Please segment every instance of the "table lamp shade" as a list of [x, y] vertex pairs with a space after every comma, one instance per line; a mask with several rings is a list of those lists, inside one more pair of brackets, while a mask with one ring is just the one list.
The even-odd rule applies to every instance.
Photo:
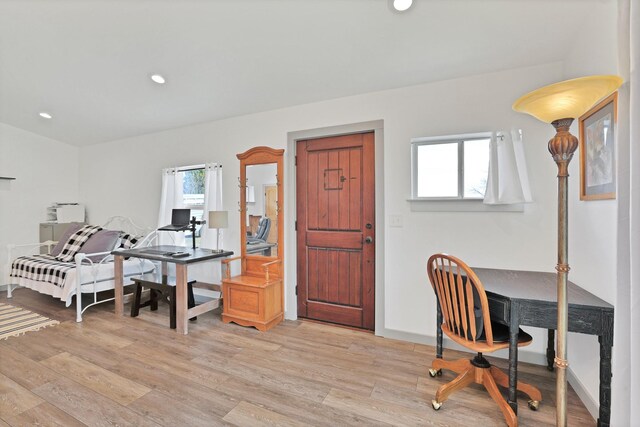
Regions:
[[610, 94], [620, 87], [623, 82], [622, 77], [611, 75], [596, 75], [563, 81], [540, 88], [521, 97], [513, 105], [513, 110], [529, 114], [544, 122], [550, 123], [556, 120], [568, 118], [575, 119], [587, 112], [597, 101]]
[[223, 228], [228, 228], [228, 211], [209, 211], [208, 226], [210, 228], [218, 229]]

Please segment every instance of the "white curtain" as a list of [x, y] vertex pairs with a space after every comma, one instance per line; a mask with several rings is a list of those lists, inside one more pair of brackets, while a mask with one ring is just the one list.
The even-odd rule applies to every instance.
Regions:
[[[203, 219], [208, 222], [208, 212], [212, 210], [222, 210], [223, 203], [222, 196], [222, 166], [214, 163], [205, 164], [205, 187], [203, 213]], [[220, 260], [215, 260], [211, 261], [194, 264], [189, 267], [188, 275], [190, 280], [195, 280], [206, 283], [221, 283], [222, 273]], [[209, 229], [207, 225], [203, 225], [201, 231], [201, 238], [199, 247], [211, 249], [216, 248], [216, 239], [217, 241], [216, 229]], [[224, 248], [223, 241], [223, 232], [221, 229], [220, 234], [220, 246]]]
[[[161, 198], [158, 217], [158, 227], [162, 227], [171, 224], [172, 209], [183, 207], [183, 177], [177, 168], [168, 168], [162, 170], [162, 185]], [[158, 240], [159, 244], [184, 246], [184, 232], [174, 232], [162, 231], [158, 233]]]
[[640, 79], [640, 2], [631, 0], [630, 9], [630, 74], [629, 78], [630, 100], [629, 113], [630, 137], [630, 149], [631, 153], [630, 160], [630, 241], [631, 245], [630, 252], [630, 324], [631, 352], [630, 356], [631, 366], [630, 390], [631, 414], [630, 421], [637, 420], [634, 405], [640, 402], [640, 367], [638, 363], [640, 359], [640, 214]]
[[532, 201], [526, 164], [522, 142], [522, 130], [513, 130], [509, 132], [500, 132], [494, 133], [490, 146], [490, 156], [488, 177], [484, 203], [493, 205], [508, 204], [518, 204]]
[[640, 3], [636, 0], [618, 0], [618, 72], [626, 81], [619, 90], [618, 101], [618, 134], [616, 138], [618, 184], [616, 194], [618, 214], [617, 235], [617, 283], [615, 301], [612, 393], [611, 400], [611, 426], [633, 426], [637, 419], [635, 407], [640, 399], [640, 341], [638, 337], [640, 330], [640, 76]]
[[[222, 166], [214, 163], [205, 164], [205, 186], [203, 216], [203, 220], [208, 220], [208, 212], [213, 211], [222, 210]], [[200, 246], [204, 248], [219, 249], [217, 246], [217, 229], [209, 229], [206, 224], [202, 229], [201, 234], [201, 241]], [[223, 248], [223, 230], [220, 230], [220, 244]]]

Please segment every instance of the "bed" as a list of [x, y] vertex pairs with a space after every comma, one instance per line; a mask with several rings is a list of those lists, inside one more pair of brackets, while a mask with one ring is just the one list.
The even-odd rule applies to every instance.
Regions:
[[[61, 300], [69, 307], [74, 295], [89, 294], [93, 296], [92, 302], [84, 305], [81, 297], [76, 297], [76, 321], [81, 323], [83, 313], [91, 306], [113, 300], [113, 298], [98, 299], [98, 293], [114, 289], [114, 264], [110, 251], [87, 253], [80, 248], [70, 261], [61, 261], [50, 255], [57, 242], [48, 241], [44, 243], [20, 245], [8, 245], [7, 283], [7, 297], [11, 299], [13, 289], [17, 287], [26, 287]], [[140, 227], [127, 217], [115, 216], [97, 229], [118, 232], [119, 236], [117, 247], [137, 248], [156, 244], [156, 232]], [[124, 262], [125, 285], [131, 283], [127, 278], [155, 271], [155, 264], [148, 260], [130, 259]], [[47, 249], [47, 253], [42, 255], [31, 255], [44, 245]]]

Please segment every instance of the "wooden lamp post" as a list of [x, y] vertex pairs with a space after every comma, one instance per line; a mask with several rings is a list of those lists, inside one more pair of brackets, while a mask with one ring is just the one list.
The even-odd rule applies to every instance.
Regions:
[[569, 132], [571, 123], [590, 109], [596, 102], [615, 91], [623, 82], [619, 76], [591, 76], [560, 82], [538, 89], [519, 98], [512, 106], [515, 111], [527, 113], [546, 123], [551, 123], [556, 130], [556, 135], [548, 142], [548, 149], [558, 167], [558, 236], [557, 275], [557, 355], [555, 359], [557, 374], [556, 393], [557, 397], [556, 410], [556, 426], [566, 426], [567, 390], [566, 368], [568, 367], [567, 354], [568, 312], [567, 285], [569, 268], [568, 257], [568, 166], [574, 153], [578, 147], [578, 139]]

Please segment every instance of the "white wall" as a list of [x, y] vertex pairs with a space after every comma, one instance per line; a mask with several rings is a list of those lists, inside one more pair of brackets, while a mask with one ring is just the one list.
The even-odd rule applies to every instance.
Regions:
[[640, 281], [637, 276], [640, 271], [640, 190], [640, 176], [639, 169], [640, 147], [637, 142], [640, 134], [640, 45], [635, 41], [640, 40], [640, 3], [635, 0], [618, 0], [618, 43], [620, 75], [626, 80], [619, 92], [618, 125], [618, 175], [617, 198], [618, 208], [617, 253], [618, 272], [616, 306], [615, 351], [613, 357], [613, 365], [616, 382], [612, 397], [612, 425], [632, 425], [637, 420], [636, 405], [640, 398], [640, 368], [637, 363], [640, 358], [640, 342], [637, 338], [640, 325]]
[[[81, 200], [87, 204], [92, 222], [100, 222], [112, 214], [130, 215], [138, 222], [149, 225], [156, 224], [160, 189], [160, 170], [164, 167], [213, 161], [222, 163], [225, 208], [236, 213], [239, 199], [237, 178], [239, 163], [235, 155], [257, 145], [286, 148], [287, 132], [380, 119], [384, 120], [384, 151], [375, 154], [384, 158], [385, 215], [401, 214], [405, 227], [386, 229], [385, 266], [385, 328], [412, 334], [433, 336], [435, 332], [435, 298], [425, 275], [425, 261], [431, 253], [442, 251], [457, 254], [472, 265], [552, 271], [555, 264], [555, 168], [545, 147], [550, 133], [548, 127], [511, 109], [512, 102], [525, 92], [560, 79], [562, 75], [562, 64], [557, 63], [356, 96], [213, 122], [81, 148]], [[410, 191], [410, 142], [411, 137], [508, 129], [513, 126], [523, 128], [535, 202], [527, 207], [524, 213], [442, 213], [412, 212], [407, 201]], [[233, 243], [228, 248], [239, 251], [239, 214], [230, 214], [230, 227], [224, 241]], [[540, 334], [533, 350], [542, 351], [544, 340]], [[289, 278], [286, 286], [293, 286], [294, 282]], [[293, 224], [288, 223], [285, 228], [292, 230]], [[289, 309], [287, 316], [296, 315]]]
[[[580, 201], [579, 196], [580, 181], [579, 152], [576, 152], [569, 168], [569, 248], [570, 280], [615, 306], [616, 300], [617, 266], [617, 200]], [[564, 75], [566, 79], [599, 74], [620, 74], [618, 70], [617, 30], [617, 9], [614, 3], [590, 3], [593, 10], [577, 35], [575, 44], [564, 62]], [[570, 333], [568, 339], [568, 355], [570, 375], [576, 378], [571, 383], [597, 419], [597, 406], [599, 398], [599, 344], [596, 337], [580, 334]], [[574, 135], [579, 136], [578, 123], [577, 119], [572, 126], [571, 131]], [[622, 377], [614, 372], [614, 388], [616, 379]]]
[[0, 181], [0, 270], [1, 284], [4, 284], [5, 263], [7, 258], [6, 249], [7, 244], [20, 244], [39, 242], [39, 223], [46, 220], [46, 207], [55, 201], [66, 202], [77, 201], [79, 196], [78, 183], [79, 148], [0, 123], [0, 176], [16, 177], [15, 181]]

